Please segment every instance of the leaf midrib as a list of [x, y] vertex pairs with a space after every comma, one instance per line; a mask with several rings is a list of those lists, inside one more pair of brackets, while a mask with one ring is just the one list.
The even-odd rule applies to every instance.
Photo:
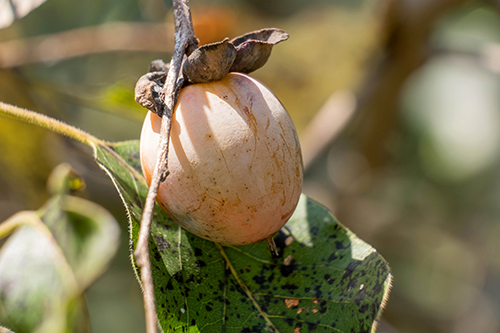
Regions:
[[243, 289], [247, 296], [251, 301], [253, 305], [258, 311], [259, 313], [264, 319], [271, 329], [276, 333], [280, 333], [274, 325], [267, 314], [261, 308], [246, 285], [243, 282], [236, 271], [227, 255], [221, 245], [217, 243], [214, 243], [219, 250], [221, 254], [225, 260], [228, 267], [242, 289]]

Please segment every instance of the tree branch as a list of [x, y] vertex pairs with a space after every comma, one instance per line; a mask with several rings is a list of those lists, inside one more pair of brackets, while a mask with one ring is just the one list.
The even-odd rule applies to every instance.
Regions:
[[80, 28], [52, 34], [39, 36], [25, 39], [0, 42], [0, 68], [11, 68], [34, 63], [56, 61], [84, 55], [116, 51], [167, 52], [173, 48], [173, 44], [170, 38], [174, 30], [173, 25], [144, 23], [110, 23], [97, 26]]
[[428, 45], [429, 36], [437, 20], [454, 8], [471, 0], [388, 0], [386, 4], [384, 22], [385, 26], [382, 32], [382, 37], [384, 41], [384, 57], [368, 79], [359, 95], [357, 113], [362, 114], [358, 130], [362, 134], [359, 139], [360, 148], [372, 166], [377, 166], [383, 164], [385, 160], [385, 143], [388, 136], [398, 121], [398, 106], [400, 93], [406, 79], [428, 59], [430, 52]]
[[174, 15], [175, 23], [175, 44], [173, 57], [170, 63], [170, 67], [163, 91], [164, 99], [164, 107], [162, 111], [162, 122], [160, 134], [161, 135], [157, 160], [152, 180], [149, 189], [143, 213], [136, 251], [134, 253], [138, 265], [141, 269], [141, 279], [143, 284], [144, 302], [146, 317], [146, 323], [147, 333], [151, 333], [156, 332], [156, 327], [157, 317], [156, 313], [154, 289], [149, 253], [149, 239], [154, 208], [160, 183], [165, 180], [168, 175], [168, 153], [170, 134], [172, 116], [177, 100], [178, 92], [182, 83], [179, 79], [182, 63], [185, 54], [189, 54], [199, 45], [194, 33], [188, 0], [173, 0]]

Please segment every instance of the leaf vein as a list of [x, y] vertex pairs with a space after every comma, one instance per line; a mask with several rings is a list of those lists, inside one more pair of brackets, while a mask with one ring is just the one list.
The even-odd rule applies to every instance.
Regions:
[[221, 245], [217, 243], [214, 243], [219, 250], [221, 254], [224, 258], [228, 267], [240, 286], [244, 291], [253, 304], [265, 321], [269, 326], [275, 333], [280, 333], [277, 329], [269, 318], [269, 317], [261, 308], [246, 285], [243, 283], [228, 257]]
[[255, 296], [268, 296], [278, 298], [290, 299], [307, 300], [314, 300], [331, 302], [337, 304], [350, 304], [354, 302], [352, 301], [338, 301], [330, 299], [321, 298], [313, 297], [299, 297], [291, 295], [286, 296], [282, 295], [271, 295], [267, 293], [254, 293]]

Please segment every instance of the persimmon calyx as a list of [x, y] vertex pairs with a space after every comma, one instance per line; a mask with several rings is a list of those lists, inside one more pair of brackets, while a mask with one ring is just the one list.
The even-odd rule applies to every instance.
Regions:
[[[221, 80], [230, 72], [250, 73], [262, 67], [267, 61], [271, 53], [273, 46], [288, 39], [289, 35], [285, 31], [275, 28], [267, 28], [248, 33], [230, 40], [227, 38], [222, 41], [201, 46], [195, 49], [184, 61], [182, 71], [184, 81], [181, 87], [189, 84], [200, 83], [207, 83]], [[150, 64], [149, 72], [141, 77], [138, 81], [135, 88], [135, 99], [139, 104], [157, 115], [161, 116], [164, 111], [162, 91], [169, 68], [169, 65], [160, 60], [155, 60]]]
[[267, 61], [271, 53], [273, 46], [288, 39], [289, 35], [285, 31], [275, 28], [267, 28], [248, 33], [233, 39], [229, 41], [226, 39], [221, 42], [204, 45], [195, 50], [184, 63], [183, 75], [189, 83], [207, 83], [220, 80], [226, 76], [229, 72], [239, 72], [247, 74], [252, 72], [262, 67]]

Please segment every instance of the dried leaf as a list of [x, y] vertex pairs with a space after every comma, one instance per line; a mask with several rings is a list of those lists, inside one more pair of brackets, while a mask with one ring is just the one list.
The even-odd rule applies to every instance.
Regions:
[[231, 40], [231, 43], [236, 47], [237, 55], [230, 70], [232, 72], [250, 73], [262, 67], [267, 61], [271, 53], [273, 46], [288, 39], [289, 35], [284, 30], [273, 28], [268, 28], [249, 33]]
[[135, 89], [135, 99], [138, 104], [160, 116], [162, 115], [164, 103], [162, 90], [168, 73], [161, 71], [157, 72], [150, 72], [144, 75], [140, 78], [136, 84]]
[[228, 73], [236, 57], [236, 50], [233, 44], [232, 45], [227, 38], [220, 42], [204, 45], [196, 49], [186, 60], [183, 65], [183, 75], [192, 83], [206, 83], [223, 79]]

